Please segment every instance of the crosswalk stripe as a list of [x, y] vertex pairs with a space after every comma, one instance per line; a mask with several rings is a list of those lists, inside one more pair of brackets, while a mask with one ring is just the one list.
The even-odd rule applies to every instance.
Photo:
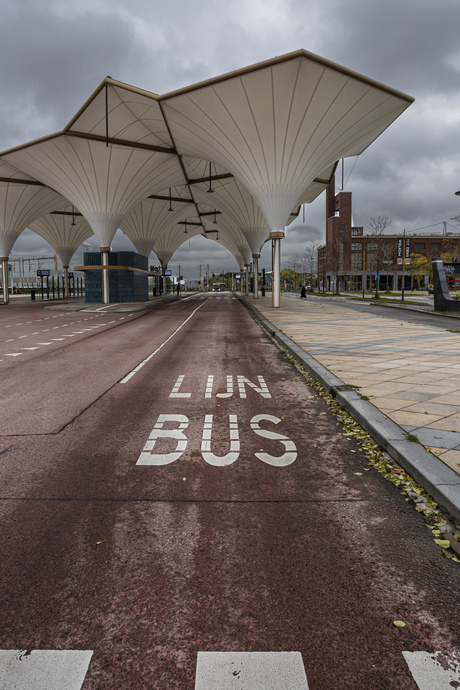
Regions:
[[430, 654], [427, 652], [420, 651], [416, 652], [402, 652], [419, 690], [450, 690], [453, 688], [460, 687], [460, 656], [447, 655], [440, 652]]
[[308, 690], [308, 685], [302, 658], [300, 652], [198, 652], [195, 690], [236, 690], [236, 688], [249, 688], [253, 690]]
[[93, 651], [58, 650], [0, 650], [0, 690], [60, 690], [81, 690]]

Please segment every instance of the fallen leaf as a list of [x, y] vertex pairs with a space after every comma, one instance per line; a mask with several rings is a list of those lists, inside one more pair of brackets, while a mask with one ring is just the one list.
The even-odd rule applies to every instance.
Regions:
[[95, 543], [97, 544], [95, 545], [99, 545], [103, 542], [99, 541]]
[[354, 472], [356, 473], [352, 473], [358, 476], [360, 476], [364, 473], [358, 472]]
[[187, 478], [183, 477], [183, 481], [186, 481], [186, 479]]
[[397, 627], [400, 628], [402, 628], [406, 626], [406, 623], [402, 621], [398, 620], [394, 621], [393, 620], [393, 624]]
[[450, 543], [448, 540], [436, 539], [435, 538], [435, 543], [441, 547], [441, 548], [446, 549], [450, 547]]

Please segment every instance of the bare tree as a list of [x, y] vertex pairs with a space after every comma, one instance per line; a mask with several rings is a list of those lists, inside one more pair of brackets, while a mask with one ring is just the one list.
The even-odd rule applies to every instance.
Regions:
[[318, 258], [318, 249], [321, 243], [317, 241], [311, 241], [307, 243], [305, 252], [300, 258], [303, 277], [301, 282], [305, 282], [306, 276], [313, 287], [315, 277], [317, 272]]
[[368, 251], [368, 265], [370, 272], [376, 274], [375, 285], [375, 297], [378, 298], [379, 284], [379, 275], [382, 264], [384, 241], [384, 232], [392, 223], [391, 219], [385, 216], [379, 216], [375, 217], [371, 217], [370, 221], [366, 227], [367, 234], [373, 238], [373, 242], [375, 246], [372, 251]]

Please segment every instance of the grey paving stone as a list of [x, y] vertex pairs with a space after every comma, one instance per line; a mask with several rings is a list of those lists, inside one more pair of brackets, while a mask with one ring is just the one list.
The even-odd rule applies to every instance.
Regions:
[[422, 444], [426, 446], [438, 447], [439, 448], [453, 449], [460, 445], [460, 433], [435, 429], [424, 427], [421, 427], [414, 429], [414, 433]]

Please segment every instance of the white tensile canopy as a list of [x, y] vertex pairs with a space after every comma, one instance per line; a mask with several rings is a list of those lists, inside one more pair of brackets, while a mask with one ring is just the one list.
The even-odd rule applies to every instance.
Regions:
[[41, 184], [45, 194], [58, 193], [82, 214], [99, 241], [102, 255], [104, 303], [108, 301], [107, 253], [116, 230], [122, 226], [140, 252], [161, 244], [163, 257], [176, 245], [178, 236], [169, 221], [152, 224], [146, 200], [164, 201], [172, 189], [184, 209], [174, 215], [175, 224], [193, 217], [206, 235], [205, 219], [213, 212], [228, 216], [229, 222], [219, 233], [219, 242], [233, 247], [240, 260], [247, 251], [236, 250], [235, 239], [227, 236], [229, 226], [239, 231], [256, 260], [265, 240], [271, 236], [275, 243], [274, 306], [279, 306], [279, 240], [300, 204], [312, 201], [329, 184], [339, 158], [361, 154], [412, 102], [413, 98], [307, 52], [301, 50], [230, 73], [161, 96], [106, 78], [62, 131], [2, 153], [0, 159], [21, 176]]

